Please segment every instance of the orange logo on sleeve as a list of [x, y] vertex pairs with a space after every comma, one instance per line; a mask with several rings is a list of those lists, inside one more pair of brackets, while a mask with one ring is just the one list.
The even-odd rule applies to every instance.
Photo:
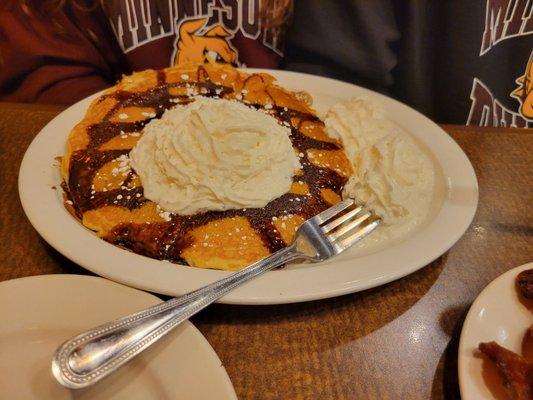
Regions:
[[236, 65], [237, 60], [237, 50], [232, 47], [228, 40], [232, 35], [220, 24], [210, 27], [207, 31], [200, 33], [208, 18], [201, 18], [199, 19], [184, 21], [179, 28], [179, 36], [176, 45], [174, 64], [180, 66], [187, 64], [197, 64], [207, 62], [224, 62]]
[[511, 96], [517, 99], [521, 103], [521, 107], [520, 111], [522, 115], [526, 118], [533, 119], [533, 52], [530, 56], [524, 75], [520, 77], [515, 81], [519, 84], [519, 88], [512, 92]]

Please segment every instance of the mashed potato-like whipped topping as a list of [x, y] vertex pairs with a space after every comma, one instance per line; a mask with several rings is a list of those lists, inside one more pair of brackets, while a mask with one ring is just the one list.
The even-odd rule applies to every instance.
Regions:
[[409, 135], [403, 132], [388, 119], [380, 105], [369, 99], [357, 98], [334, 105], [327, 114], [325, 119], [326, 129], [331, 136], [342, 140], [348, 157], [352, 164], [354, 173], [345, 186], [342, 196], [354, 198], [365, 204], [382, 218], [385, 225], [405, 224], [413, 227], [425, 219], [429, 211], [434, 192], [435, 172], [433, 164], [429, 158]]
[[221, 211], [230, 209], [262, 207], [272, 200], [289, 191], [295, 171], [301, 167], [289, 138], [290, 130], [280, 125], [275, 118], [234, 101], [198, 97], [194, 102], [167, 110], [161, 118], [152, 121], [145, 126], [142, 137], [130, 153], [131, 164], [141, 180], [145, 197], [153, 201], [166, 211], [186, 215], [213, 210]]

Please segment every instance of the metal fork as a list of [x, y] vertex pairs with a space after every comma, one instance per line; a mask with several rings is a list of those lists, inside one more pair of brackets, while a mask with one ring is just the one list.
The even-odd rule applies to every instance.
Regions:
[[361, 206], [356, 206], [353, 200], [345, 200], [309, 219], [300, 226], [291, 245], [227, 277], [182, 296], [89, 330], [65, 342], [57, 349], [52, 362], [52, 371], [59, 383], [69, 388], [81, 388], [89, 386], [111, 373], [155, 342], [182, 322], [206, 307], [236, 287], [267, 271], [296, 259], [301, 259], [311, 262], [323, 261], [341, 253], [374, 230], [381, 221]]

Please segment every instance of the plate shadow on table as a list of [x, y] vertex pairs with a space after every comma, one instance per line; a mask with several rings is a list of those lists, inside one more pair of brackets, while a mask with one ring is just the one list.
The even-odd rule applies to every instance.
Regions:
[[449, 400], [456, 400], [461, 398], [458, 379], [458, 354], [459, 344], [462, 327], [471, 304], [466, 304], [461, 306], [449, 308], [443, 311], [439, 317], [440, 326], [443, 331], [451, 337], [441, 357], [438, 364], [434, 375], [431, 396], [432, 400], [442, 399]]
[[39, 236], [39, 241], [40, 245], [44, 248], [44, 250], [49, 256], [52, 262], [51, 264], [55, 266], [51, 271], [46, 273], [66, 273], [84, 275], [97, 276], [92, 272], [85, 269], [69, 259], [56, 250], [43, 239]]
[[320, 342], [325, 349], [363, 337], [386, 325], [406, 312], [428, 292], [438, 278], [446, 262], [446, 254], [417, 272], [382, 286], [356, 293], [328, 299], [292, 304], [260, 306], [250, 306], [215, 304], [191, 319], [208, 338], [211, 332], [224, 326], [228, 329], [237, 329], [241, 325], [255, 325], [258, 331], [276, 328], [283, 330], [288, 327], [288, 335], [296, 335], [300, 341], [302, 334], [317, 325], [327, 324], [329, 329], [336, 332], [335, 343]]

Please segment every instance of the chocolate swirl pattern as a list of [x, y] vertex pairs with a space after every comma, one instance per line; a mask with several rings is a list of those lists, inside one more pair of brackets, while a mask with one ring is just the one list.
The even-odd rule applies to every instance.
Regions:
[[[283, 247], [292, 240], [295, 230], [306, 219], [322, 211], [340, 200], [341, 191], [351, 173], [351, 168], [340, 143], [327, 136], [322, 122], [308, 105], [294, 94], [275, 84], [274, 78], [267, 74], [248, 74], [226, 65], [209, 64], [184, 68], [174, 67], [159, 71], [143, 71], [124, 78], [92, 103], [85, 117], [71, 132], [62, 164], [65, 191], [75, 214], [87, 226], [108, 242], [149, 257], [206, 268], [239, 269]], [[187, 216], [167, 213], [144, 197], [141, 181], [129, 164], [128, 154], [142, 134], [143, 127], [154, 118], [160, 118], [164, 111], [178, 104], [186, 104], [194, 100], [197, 95], [238, 101], [253, 109], [268, 113], [291, 130], [290, 139], [302, 167], [294, 176], [290, 191], [270, 202], [263, 208], [205, 212]]]

